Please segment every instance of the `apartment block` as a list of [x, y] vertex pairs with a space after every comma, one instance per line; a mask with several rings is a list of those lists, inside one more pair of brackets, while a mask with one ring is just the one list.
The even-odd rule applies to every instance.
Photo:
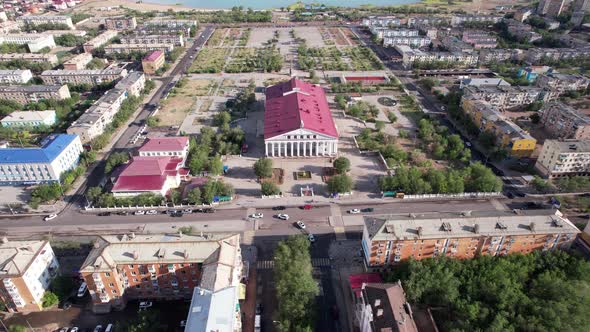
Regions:
[[590, 57], [590, 46], [585, 48], [532, 48], [526, 51], [524, 59], [527, 63], [532, 64], [540, 64], [545, 61], [558, 61], [563, 60], [582, 59]]
[[63, 64], [65, 70], [80, 70], [85, 69], [87, 65], [91, 62], [93, 58], [91, 53], [81, 53], [66, 61]]
[[539, 33], [535, 32], [531, 26], [523, 23], [516, 20], [507, 20], [507, 30], [509, 34], [519, 41], [524, 42], [532, 42], [540, 39], [543, 37]]
[[137, 27], [137, 22], [135, 17], [107, 17], [105, 20], [105, 25], [106, 29], [111, 30], [116, 30], [120, 31], [129, 30], [135, 30]]
[[395, 215], [385, 216], [381, 218], [365, 217], [362, 240], [362, 247], [366, 265], [370, 267], [382, 267], [410, 259], [420, 260], [426, 258], [443, 256], [461, 259], [470, 259], [481, 255], [502, 256], [514, 253], [524, 254], [539, 250], [548, 251], [559, 249], [568, 249], [580, 231], [558, 210], [526, 210], [496, 211], [468, 211], [456, 213], [446, 213]]
[[0, 22], [0, 33], [3, 34], [15, 33], [21, 30], [21, 26], [15, 21], [8, 21], [4, 22]]
[[158, 43], [156, 44], [112, 44], [104, 47], [105, 54], [116, 54], [118, 53], [125, 54], [133, 52], [141, 52], [162, 51], [166, 53], [171, 52], [174, 48], [174, 44], [164, 44]]
[[590, 176], [590, 141], [570, 140], [546, 140], [535, 165], [535, 167], [544, 178], [554, 178], [568, 176]]
[[143, 25], [134, 30], [134, 33], [140, 35], [179, 35], [181, 34], [187, 37], [191, 35], [191, 29], [195, 29], [194, 27], [186, 26], [169, 26], [147, 25]]
[[195, 287], [193, 293], [184, 331], [186, 332], [199, 331], [211, 331], [242, 332], [242, 326], [239, 301], [239, 287], [231, 286], [216, 291], [212, 291], [199, 287]]
[[590, 140], [590, 117], [568, 105], [558, 102], [553, 102], [551, 103], [547, 103], [540, 109], [541, 118], [540, 122], [544, 127], [552, 136], [554, 138], [585, 140]]
[[371, 33], [381, 39], [385, 37], [419, 37], [419, 31], [414, 29], [392, 29], [387, 27], [373, 26], [370, 29]]
[[556, 17], [560, 15], [564, 9], [566, 4], [566, 0], [541, 0], [538, 5], [537, 10], [537, 14], [550, 16], [551, 17]]
[[397, 37], [393, 37], [385, 36], [383, 39], [383, 46], [388, 47], [394, 47], [397, 45], [402, 45], [409, 46], [414, 48], [418, 48], [428, 46], [431, 42], [431, 38], [424, 36], [413, 36], [405, 37], [401, 36]]
[[383, 27], [396, 27], [401, 26], [401, 19], [396, 17], [390, 16], [369, 16], [371, 17], [364, 18], [362, 22], [362, 25], [368, 27], [376, 26]]
[[102, 134], [106, 128], [111, 122], [120, 109], [122, 103], [127, 97], [127, 92], [124, 90], [115, 88], [110, 90], [100, 98], [74, 122], [70, 126], [67, 130], [67, 133], [79, 136], [82, 143], [84, 144], [88, 143], [98, 136]]
[[52, 48], [56, 47], [55, 42], [52, 35], [34, 34], [8, 34], [0, 36], [0, 44], [4, 43], [13, 44], [23, 45], [27, 45], [29, 52], [34, 53], [40, 52], [43, 48]]
[[72, 21], [71, 17], [63, 15], [28, 15], [26, 16], [21, 16], [16, 18], [16, 21], [23, 25], [30, 25], [35, 26], [33, 25], [48, 24], [63, 24], [67, 26], [74, 31], [75, 27]]
[[57, 37], [65, 35], [73, 35], [79, 37], [83, 37], [87, 35], [87, 32], [84, 30], [47, 30], [43, 32], [42, 33], [42, 34], [47, 35], [52, 35], [53, 37]]
[[3, 118], [0, 122], [3, 127], [16, 128], [29, 127], [33, 128], [41, 126], [45, 126], [49, 127], [55, 124], [57, 119], [56, 116], [56, 112], [53, 110], [47, 110], [45, 111], [15, 111], [9, 114]]
[[128, 299], [156, 299], [160, 300], [191, 299], [195, 286], [214, 292], [227, 288], [239, 286], [242, 275], [242, 261], [239, 234], [205, 234], [201, 236], [178, 234], [156, 235], [136, 235], [132, 233], [118, 236], [99, 236], [95, 242], [94, 247], [79, 270], [88, 285], [95, 312], [107, 312], [114, 308], [124, 307]]
[[6, 185], [10, 186], [19, 185], [26, 185], [44, 183], [59, 182], [60, 178], [63, 173], [76, 167], [78, 163], [80, 154], [83, 150], [80, 140], [77, 135], [58, 134], [48, 136], [39, 147], [29, 148], [0, 148], [0, 185]]
[[582, 91], [587, 90], [590, 84], [590, 79], [582, 75], [578, 74], [569, 74], [553, 73], [549, 73], [544, 75], [539, 76], [537, 80], [537, 86], [544, 88], [553, 90], [558, 92], [561, 94], [570, 91]]
[[48, 63], [54, 66], [58, 64], [58, 57], [54, 54], [44, 54], [22, 53], [9, 53], [5, 54], [0, 54], [0, 62], [23, 61], [34, 63]]
[[466, 23], [485, 23], [494, 24], [502, 20], [503, 16], [480, 15], [454, 15], [451, 19], [451, 24], [453, 27], [462, 25]]
[[30, 81], [33, 77], [31, 71], [27, 69], [28, 70], [0, 70], [0, 84], [24, 84]]
[[198, 24], [196, 20], [180, 19], [154, 19], [143, 23], [145, 27], [146, 26], [170, 27], [174, 28], [175, 27], [187, 27], [196, 28]]
[[479, 63], [480, 65], [484, 64], [499, 63], [507, 61], [511, 61], [520, 60], [523, 55], [523, 51], [516, 49], [482, 49], [479, 54]]
[[483, 31], [478, 31], [465, 31], [462, 37], [462, 41], [471, 45], [476, 49], [491, 48], [495, 48], [497, 45], [497, 41], [496, 37], [491, 35], [487, 32]]
[[127, 70], [122, 68], [106, 68], [108, 69], [96, 70], [48, 70], [41, 73], [40, 77], [45, 84], [83, 84], [98, 85], [103, 83], [107, 83], [119, 80], [127, 75]]
[[539, 101], [547, 102], [557, 98], [557, 93], [552, 91], [536, 87], [526, 86], [499, 86], [472, 86], [464, 88], [464, 94], [486, 102], [500, 110], [506, 110], [530, 104]]
[[355, 313], [355, 324], [361, 332], [393, 331], [400, 332], [417, 332], [419, 331], [414, 319], [410, 304], [406, 302], [406, 297], [401, 282], [388, 284], [386, 283], [362, 283], [360, 295], [354, 309]]
[[164, 52], [160, 51], [153, 51], [142, 59], [142, 66], [144, 73], [149, 74], [154, 74], [164, 65], [165, 61], [165, 57]]
[[513, 122], [507, 118], [498, 110], [485, 101], [479, 100], [471, 96], [464, 96], [462, 99], [462, 107], [465, 113], [469, 115], [481, 132], [488, 131], [495, 135], [497, 143], [501, 147], [507, 149], [512, 156], [521, 158], [530, 156], [533, 152], [536, 146], [536, 140], [530, 135]]
[[478, 55], [474, 53], [450, 52], [426, 52], [416, 49], [412, 49], [411, 47], [404, 45], [396, 45], [395, 48], [402, 56], [403, 65], [409, 68], [416, 62], [446, 62], [458, 64], [468, 67], [476, 65], [478, 61]]
[[121, 37], [121, 43], [124, 44], [171, 44], [175, 46], [183, 47], [185, 43], [185, 37], [182, 35], [157, 35], [129, 35]]
[[0, 99], [11, 100], [24, 104], [32, 102], [37, 102], [44, 99], [48, 99], [63, 100], [71, 97], [68, 86], [66, 85], [34, 85], [16, 86], [0, 86]]
[[0, 299], [6, 306], [8, 312], [19, 312], [42, 311], [42, 299], [43, 295], [48, 288], [52, 280], [58, 275], [59, 269], [59, 264], [48, 240], [10, 241], [5, 237], [0, 240]]
[[94, 49], [99, 48], [103, 46], [118, 35], [118, 31], [114, 30], [108, 30], [90, 40], [85, 43], [84, 43], [83, 47], [84, 51], [88, 53], [93, 51]]
[[450, 21], [447, 17], [433, 16], [416, 16], [412, 17], [407, 17], [407, 27], [421, 27], [432, 26], [437, 27], [446, 26], [450, 25]]
[[126, 77], [120, 80], [115, 86], [115, 88], [125, 90], [129, 93], [127, 94], [137, 97], [142, 93], [145, 87], [146, 79], [144, 73], [134, 71], [129, 73]]

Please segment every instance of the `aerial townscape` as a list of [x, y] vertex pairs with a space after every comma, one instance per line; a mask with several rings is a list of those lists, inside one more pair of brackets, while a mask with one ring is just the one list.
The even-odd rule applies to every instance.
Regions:
[[0, 0], [0, 332], [360, 332], [589, 331], [590, 322], [590, 0], [362, 0], [344, 1], [248, 0], [186, 1], [130, 0]]

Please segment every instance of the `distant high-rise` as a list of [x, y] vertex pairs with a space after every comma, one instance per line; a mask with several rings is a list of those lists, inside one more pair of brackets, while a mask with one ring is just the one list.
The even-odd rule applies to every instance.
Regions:
[[574, 11], [589, 11], [590, 9], [590, 0], [575, 0], [573, 7]]
[[553, 17], [558, 16], [560, 15], [566, 3], [566, 0], [541, 0], [537, 8], [537, 14], [541, 15], [545, 15]]

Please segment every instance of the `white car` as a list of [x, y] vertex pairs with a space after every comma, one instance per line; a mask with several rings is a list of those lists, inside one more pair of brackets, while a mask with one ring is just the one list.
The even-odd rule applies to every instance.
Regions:
[[158, 211], [156, 210], [150, 210], [146, 212], [146, 215], [157, 215], [158, 213]]
[[299, 228], [304, 229], [306, 228], [306, 226], [303, 222], [299, 220], [300, 221], [296, 221], [298, 222], [296, 223]]
[[309, 234], [308, 236], [308, 240], [313, 243], [314, 241], [315, 243], [315, 238], [313, 234]]
[[97, 325], [94, 330], [94, 332], [101, 332], [103, 328], [102, 325]]
[[361, 213], [360, 209], [352, 209], [347, 212], [350, 214], [357, 214]]
[[138, 210], [134, 212], [134, 215], [144, 215], [145, 213], [146, 212], [142, 210]]
[[48, 216], [44, 217], [44, 221], [49, 221], [54, 219], [58, 217], [58, 215], [56, 214], [51, 214]]
[[139, 307], [140, 309], [144, 309], [152, 307], [153, 303], [150, 301], [143, 301], [139, 303]]
[[106, 328], [105, 331], [106, 332], [113, 332], [114, 327], [113, 324], [109, 323]]
[[278, 214], [277, 217], [278, 218], [282, 220], [289, 220], [289, 215], [287, 214]]
[[61, 329], [60, 328], [59, 332], [68, 332], [69, 329], [67, 328], [69, 327], [65, 327]]
[[263, 218], [264, 214], [263, 216], [263, 213], [258, 213], [260, 212], [256, 213], [255, 213], [251, 215], [252, 218], [259, 219]]
[[77, 294], [78, 297], [83, 297], [85, 294], [87, 290], [87, 285], [84, 281], [79, 288]]
[[79, 332], [79, 328], [78, 327], [74, 327], [69, 331], [72, 332]]
[[184, 209], [183, 212], [185, 214], [190, 214], [192, 213], [192, 209], [186, 208], [188, 209]]

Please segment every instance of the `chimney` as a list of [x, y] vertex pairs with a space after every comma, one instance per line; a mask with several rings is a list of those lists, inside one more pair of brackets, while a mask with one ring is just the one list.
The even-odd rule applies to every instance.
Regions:
[[129, 235], [130, 240], [131, 239], [134, 239], [135, 237], [135, 233], [133, 232], [132, 231]]
[[376, 299], [374, 303], [375, 308], [376, 307], [380, 306], [381, 302], [381, 301], [380, 299]]
[[133, 259], [136, 260], [138, 259], [138, 255], [137, 251], [133, 251]]
[[2, 237], [0, 241], [1, 241], [2, 244], [7, 244], [9, 242], [7, 238], [8, 237]]
[[383, 309], [378, 309], [377, 312], [376, 316], [379, 317], [383, 315]]
[[184, 255], [184, 259], [188, 259], [189, 257], [188, 251], [187, 251], [185, 248], [184, 253], [183, 257]]
[[98, 249], [100, 246], [99, 242], [97, 241], [99, 240], [95, 240], [93, 243], [93, 248]]

